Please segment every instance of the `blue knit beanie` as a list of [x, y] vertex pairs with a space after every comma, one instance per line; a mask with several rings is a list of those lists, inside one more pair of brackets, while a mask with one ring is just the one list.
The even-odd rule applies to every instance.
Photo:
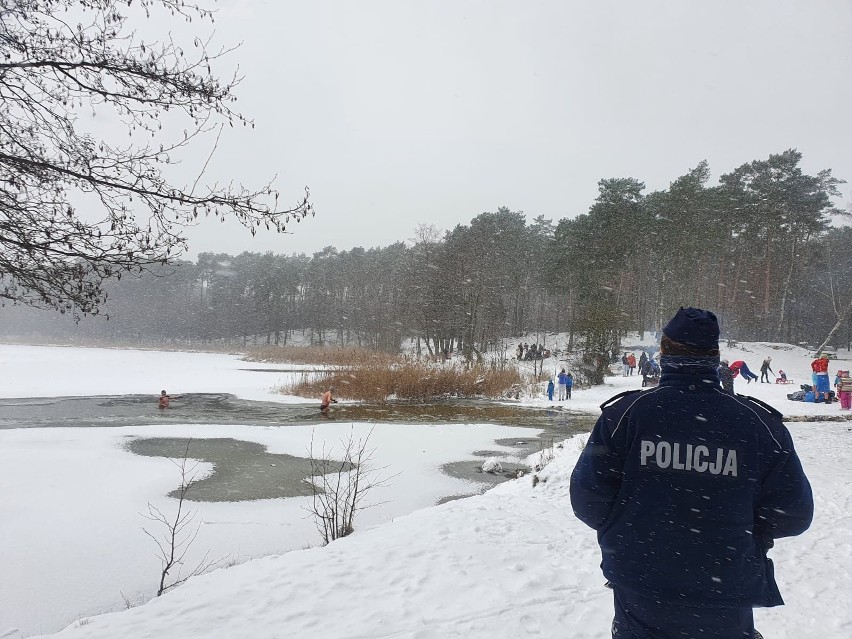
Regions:
[[701, 309], [691, 307], [687, 308], [681, 308], [663, 329], [663, 334], [672, 340], [695, 348], [709, 350], [718, 348], [719, 328], [717, 319], [714, 313]]

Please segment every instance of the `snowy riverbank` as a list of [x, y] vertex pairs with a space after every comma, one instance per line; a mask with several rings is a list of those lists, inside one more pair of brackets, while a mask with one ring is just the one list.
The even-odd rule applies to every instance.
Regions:
[[[57, 636], [72, 638], [169, 637], [185, 639], [234, 638], [315, 637], [344, 639], [553, 636], [595, 639], [608, 638], [612, 599], [599, 573], [599, 556], [593, 533], [570, 515], [567, 483], [583, 438], [574, 438], [546, 470], [547, 482], [534, 488], [528, 478], [504, 484], [483, 495], [422, 510], [324, 547], [265, 558], [197, 578], [167, 596], [127, 611], [84, 620]], [[816, 518], [810, 531], [801, 537], [780, 541], [772, 552], [786, 607], [756, 611], [757, 626], [767, 637], [785, 639], [847, 637], [852, 615], [841, 603], [852, 586], [852, 542], [847, 535], [852, 493], [852, 428], [844, 424], [809, 423], [790, 426], [816, 493]]]
[[[90, 618], [83, 615], [57, 636], [75, 638], [150, 637], [184, 639], [252, 637], [399, 638], [557, 636], [604, 639], [610, 635], [611, 595], [603, 586], [594, 534], [571, 516], [567, 479], [582, 445], [582, 436], [569, 441], [544, 473], [548, 481], [533, 488], [529, 477], [503, 484], [482, 495], [434, 507], [406, 503], [415, 513], [365, 522], [353, 536], [330, 545], [266, 557], [198, 577], [165, 596], [128, 610]], [[0, 480], [5, 488], [0, 498], [4, 575], [0, 604], [0, 636], [23, 636], [6, 616], [25, 608], [48, 617], [73, 593], [102, 590], [106, 566], [95, 559], [102, 552], [125, 553], [116, 537], [112, 546], [83, 532], [89, 524], [139, 533], [138, 502], [168, 503], [162, 495], [173, 487], [172, 468], [167, 460], [134, 457], [116, 449], [124, 428], [102, 435], [95, 429], [0, 430]], [[852, 423], [790, 423], [790, 428], [816, 495], [816, 517], [812, 529], [799, 538], [779, 541], [772, 553], [786, 607], [756, 611], [757, 626], [768, 638], [847, 637], [852, 613], [838, 605], [852, 586], [852, 542], [848, 535], [852, 502]], [[13, 397], [16, 386], [45, 397], [51, 388], [64, 395], [76, 383], [82, 395], [110, 379], [84, 379], [78, 354], [67, 354], [69, 379], [63, 379], [55, 354], [27, 355], [28, 364], [8, 359], [7, 347], [0, 347], [4, 397]], [[406, 495], [417, 496], [435, 477], [438, 460], [470, 445], [438, 427], [426, 427], [415, 441], [429, 444], [415, 470], [405, 469]], [[242, 504], [250, 512], [257, 536], [285, 538], [296, 528], [312, 525], [278, 499]], [[805, 380], [810, 359], [796, 348], [746, 343], [731, 359], [745, 359], [754, 370], [767, 354], [796, 381]], [[263, 390], [247, 388], [250, 377], [233, 358], [216, 369], [211, 359], [200, 360], [208, 374], [196, 372], [198, 390], [234, 390], [262, 396]], [[738, 392], [750, 392], [792, 416], [841, 414], [838, 404], [824, 406], [786, 401], [790, 387], [737, 382]], [[639, 378], [611, 377], [605, 386], [575, 393], [570, 409], [590, 411], [612, 394], [638, 386]], [[260, 438], [282, 452], [288, 449], [271, 429], [248, 432], [231, 426], [205, 431], [205, 436]], [[231, 504], [210, 515], [203, 503], [205, 527], [227, 539]], [[382, 436], [377, 448], [411, 449], [395, 431]], [[90, 561], [76, 574], [62, 565], [63, 557], [76, 553]], [[129, 364], [127, 378], [150, 393], [149, 373], [134, 373]], [[10, 574], [37, 576], [28, 593]], [[88, 494], [75, 497], [64, 491], [69, 482]], [[145, 436], [165, 432], [165, 427], [146, 427]], [[126, 381], [126, 392], [143, 392]], [[536, 397], [529, 404], [548, 404]]]

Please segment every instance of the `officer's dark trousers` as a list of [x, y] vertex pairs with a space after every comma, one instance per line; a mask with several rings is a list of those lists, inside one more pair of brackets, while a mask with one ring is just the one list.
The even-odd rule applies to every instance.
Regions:
[[754, 639], [753, 612], [751, 608], [720, 609], [716, 608], [690, 608], [668, 604], [644, 597], [623, 589], [614, 589], [615, 613], [612, 629], [612, 639]]

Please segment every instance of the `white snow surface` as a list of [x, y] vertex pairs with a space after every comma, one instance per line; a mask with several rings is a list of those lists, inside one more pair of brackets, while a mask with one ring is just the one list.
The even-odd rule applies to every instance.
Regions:
[[292, 380], [291, 373], [255, 372], [249, 369], [280, 370], [284, 371], [318, 368], [295, 364], [280, 365], [241, 361], [238, 356], [228, 354], [50, 346], [0, 345], [0, 397], [14, 398], [115, 395], [122, 394], [150, 394], [156, 396], [164, 389], [175, 394], [194, 392], [217, 393], [231, 393], [243, 399], [302, 403], [306, 399], [272, 393], [274, 389]]
[[[404, 467], [402, 490], [392, 490], [400, 508], [358, 527], [354, 535], [327, 545], [258, 558], [194, 578], [169, 593], [128, 610], [87, 617], [88, 609], [121, 609], [115, 591], [105, 600], [103, 582], [114, 585], [135, 572], [156, 573], [157, 564], [141, 533], [138, 513], [148, 501], [168, 508], [166, 492], [174, 488], [173, 466], [166, 459], [136, 457], [119, 448], [124, 438], [138, 435], [223, 436], [259, 441], [275, 452], [302, 454], [311, 429], [173, 426], [108, 429], [42, 429], [0, 430], [0, 637], [17, 637], [57, 629], [57, 608], [68, 623], [69, 599], [79, 605], [73, 623], [55, 636], [74, 638], [400, 638], [556, 636], [577, 638], [608, 638], [613, 604], [599, 569], [600, 557], [594, 533], [572, 516], [568, 494], [569, 478], [585, 437], [570, 438], [538, 477], [545, 480], [534, 488], [529, 476], [499, 485], [484, 494], [425, 508], [456, 481], [435, 470], [442, 460], [460, 459], [483, 437], [504, 437], [505, 427], [475, 426], [475, 430], [387, 425], [377, 428], [377, 449]], [[786, 607], [756, 610], [756, 625], [767, 638], [850, 637], [852, 612], [842, 603], [852, 588], [852, 422], [788, 423], [816, 496], [814, 525], [802, 536], [778, 541], [771, 554]], [[112, 356], [76, 350], [1, 346], [0, 351], [0, 392], [5, 398], [147, 392], [227, 391], [246, 398], [268, 399], [267, 377], [238, 370], [251, 367], [231, 356], [113, 351]], [[205, 522], [197, 545], [221, 551], [237, 528], [252, 525], [259, 544], [238, 549], [240, 557], [253, 556], [277, 538], [282, 552], [312, 526], [299, 512], [298, 499], [197, 505]], [[803, 349], [771, 344], [743, 344], [740, 350], [723, 352], [730, 359], [744, 359], [756, 374], [766, 354], [797, 383], [789, 386], [736, 382], [738, 392], [756, 395], [788, 415], [840, 415], [838, 404], [827, 406], [788, 401], [784, 395], [809, 379], [809, 358]], [[608, 396], [638, 386], [642, 377], [618, 377], [593, 390], [576, 389], [566, 407], [593, 412]], [[850, 363], [832, 362], [831, 374]], [[551, 404], [539, 396], [528, 404]]]

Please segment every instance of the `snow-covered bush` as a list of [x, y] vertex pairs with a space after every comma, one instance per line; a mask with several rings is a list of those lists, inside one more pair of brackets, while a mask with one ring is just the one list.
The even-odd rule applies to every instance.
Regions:
[[482, 465], [482, 471], [489, 473], [498, 473], [503, 471], [502, 464], [495, 458], [491, 457], [486, 460]]

